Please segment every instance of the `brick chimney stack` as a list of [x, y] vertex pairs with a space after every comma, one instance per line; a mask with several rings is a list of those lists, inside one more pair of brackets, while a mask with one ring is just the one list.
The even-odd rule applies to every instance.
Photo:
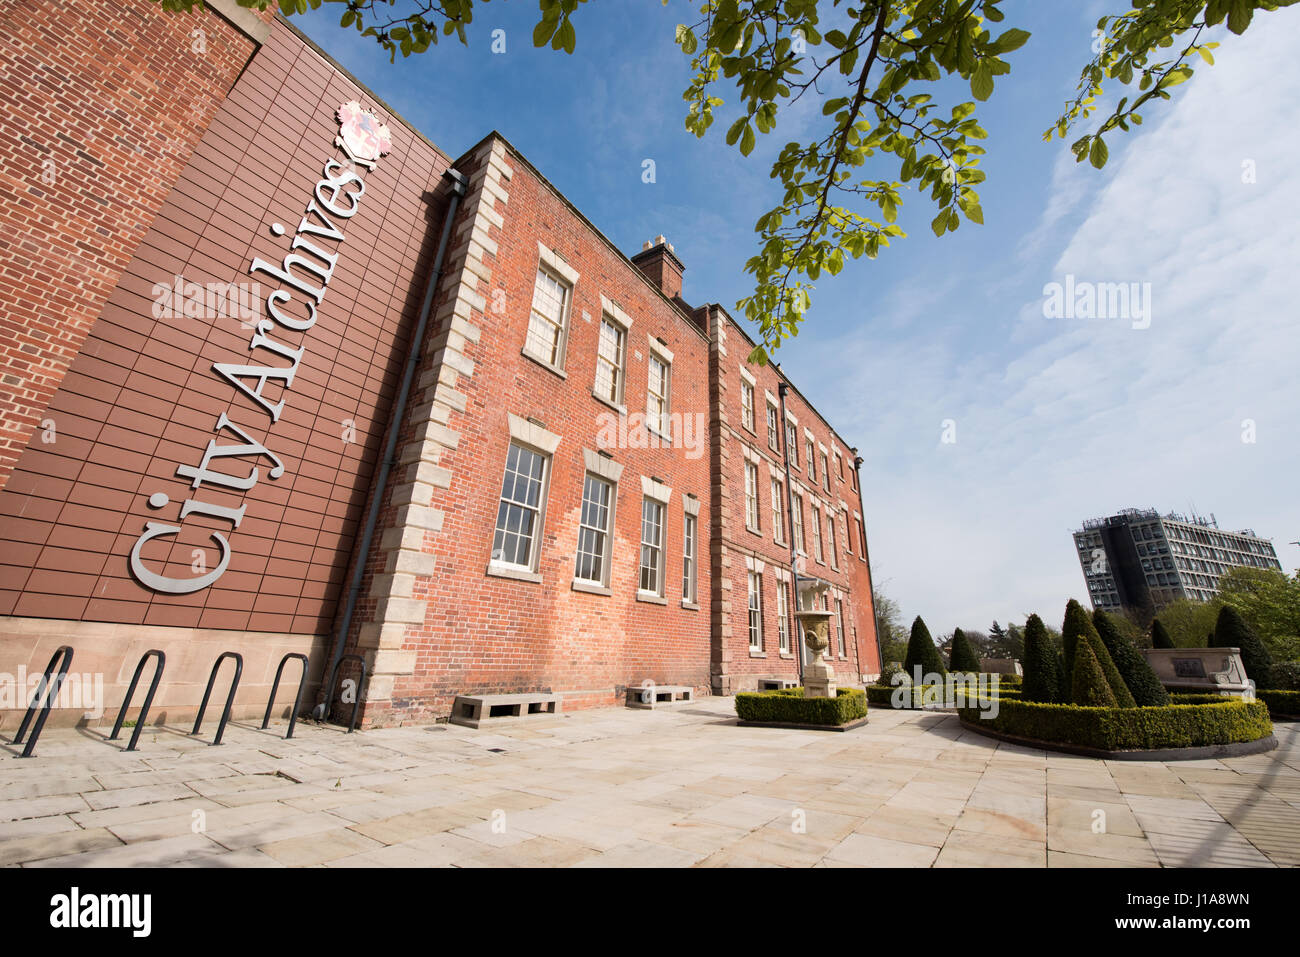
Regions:
[[684, 266], [675, 254], [672, 245], [665, 240], [664, 236], [659, 235], [652, 241], [647, 241], [643, 246], [643, 250], [630, 259], [652, 282], [657, 284], [665, 296], [671, 299], [680, 299]]

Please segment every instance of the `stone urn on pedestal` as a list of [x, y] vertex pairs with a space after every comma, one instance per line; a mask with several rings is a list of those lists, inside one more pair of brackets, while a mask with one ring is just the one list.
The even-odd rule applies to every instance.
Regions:
[[829, 589], [829, 583], [818, 579], [801, 583], [799, 608], [795, 612], [795, 617], [810, 657], [804, 669], [805, 697], [835, 697], [837, 693], [834, 670], [824, 657], [824, 653], [829, 649], [831, 611], [822, 609], [823, 597]]

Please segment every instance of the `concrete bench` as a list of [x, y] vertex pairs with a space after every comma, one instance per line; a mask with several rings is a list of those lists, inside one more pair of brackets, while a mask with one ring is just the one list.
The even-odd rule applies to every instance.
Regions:
[[626, 705], [633, 708], [648, 709], [670, 705], [695, 702], [694, 689], [688, 686], [656, 685], [629, 687], [626, 691]]
[[758, 678], [757, 691], [781, 690], [800, 686], [797, 678], [775, 677], [773, 678]]
[[532, 693], [477, 695], [463, 695], [455, 697], [450, 723], [473, 728], [496, 727], [556, 716], [560, 713], [562, 705], [561, 697], [555, 693]]

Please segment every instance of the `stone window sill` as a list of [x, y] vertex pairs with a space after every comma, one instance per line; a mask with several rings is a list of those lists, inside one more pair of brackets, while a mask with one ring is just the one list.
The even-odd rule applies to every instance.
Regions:
[[[647, 433], [654, 435], [664, 444], [670, 448], [672, 445], [672, 437], [661, 432], [647, 423], [646, 428]], [[648, 414], [646, 418], [650, 418]]]
[[780, 652], [780, 658], [786, 660], [793, 660], [795, 657], [793, 653], [789, 652]]
[[748, 655], [752, 658], [767, 658], [768, 656], [766, 652], [760, 651], [755, 649], [751, 647]]
[[698, 603], [682, 600], [681, 607], [688, 610], [696, 611], [700, 611], [700, 606]]
[[572, 583], [572, 590], [580, 592], [604, 596], [611, 596], [613, 591], [609, 588], [596, 583], [579, 579], [574, 579]]
[[539, 583], [543, 580], [539, 573], [514, 566], [493, 562], [486, 568], [486, 574], [495, 577], [500, 577], [524, 582]]
[[640, 590], [636, 592], [636, 601], [649, 603], [667, 606], [667, 600], [663, 597], [653, 593]]
[[613, 402], [597, 393], [593, 390], [591, 394], [594, 399], [618, 413], [622, 417], [626, 417], [628, 413], [625, 405]]
[[762, 532], [760, 528], [752, 526], [747, 523], [746, 526], [746, 530], [750, 533], [762, 537]]
[[567, 374], [563, 368], [554, 365], [545, 359], [530, 352], [526, 349], [521, 350], [521, 355], [562, 379], [567, 379]]

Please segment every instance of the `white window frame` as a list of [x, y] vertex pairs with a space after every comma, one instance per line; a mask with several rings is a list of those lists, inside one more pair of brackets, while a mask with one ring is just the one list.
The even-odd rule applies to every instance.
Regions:
[[751, 653], [761, 653], [763, 649], [762, 596], [762, 572], [750, 569], [747, 573], [747, 626]]
[[797, 554], [807, 555], [803, 518], [803, 496], [796, 492], [792, 494], [790, 503], [795, 549]]
[[[665, 579], [664, 560], [665, 556], [666, 520], [667, 508], [665, 504], [647, 496], [643, 496], [642, 505], [640, 542], [641, 546], [638, 574], [638, 594], [662, 599]], [[648, 520], [647, 511], [651, 507], [658, 515], [657, 541], [653, 542], [648, 541], [646, 536]], [[650, 589], [645, 588], [646, 571], [650, 570], [655, 576], [654, 587]], [[656, 559], [653, 568], [646, 563], [647, 551]]]
[[742, 426], [751, 433], [755, 433], [755, 407], [756, 393], [755, 386], [747, 380], [742, 379], [740, 388], [741, 398]]
[[780, 453], [780, 442], [779, 409], [769, 398], [767, 405], [768, 447], [774, 452]]
[[814, 557], [818, 563], [825, 564], [824, 546], [821, 528], [821, 509], [814, 501], [810, 506], [810, 525], [813, 533]]
[[838, 642], [837, 646], [839, 658], [847, 658], [847, 650], [844, 617], [844, 603], [842, 599], [836, 598], [837, 612], [838, 634], [837, 636]]
[[746, 527], [750, 532], [761, 533], [761, 528], [759, 522], [759, 508], [757, 491], [758, 485], [758, 465], [746, 458], [744, 462], [744, 474], [745, 516]]
[[779, 652], [785, 654], [791, 654], [789, 619], [790, 614], [789, 601], [789, 594], [790, 584], [784, 577], [777, 577], [777, 601]]
[[[627, 368], [627, 350], [629, 334], [628, 328], [617, 320], [607, 312], [602, 312], [599, 329], [597, 333], [596, 370], [593, 386], [593, 393], [599, 400], [620, 410], [624, 408]], [[603, 353], [605, 338], [604, 334], [606, 327], [612, 329], [617, 337], [616, 347], [618, 351], [616, 364]], [[606, 394], [602, 381], [602, 371], [607, 367], [611, 368], [613, 395]]]
[[[579, 276], [559, 255], [539, 243], [539, 259], [522, 354], [560, 375], [564, 375], [574, 293]], [[541, 334], [534, 335], [535, 323], [539, 321], [548, 325], [547, 335], [556, 324], [555, 320], [539, 312], [536, 308], [538, 295], [545, 277], [563, 289], [564, 295], [558, 326], [558, 335], [552, 348], [553, 356], [548, 357], [534, 347], [534, 338], [541, 339]]]
[[772, 500], [772, 514], [774, 530], [774, 541], [778, 544], [785, 544], [784, 536], [785, 532], [785, 505], [784, 484], [778, 476], [770, 476]]
[[[665, 594], [667, 543], [667, 519], [672, 489], [651, 477], [642, 475], [641, 479], [642, 489], [642, 508], [640, 514], [638, 540], [640, 544], [638, 564], [637, 599], [666, 604]], [[658, 556], [656, 590], [648, 590], [642, 587], [643, 572], [647, 567], [645, 561], [647, 547]], [[646, 541], [646, 508], [652, 504], [657, 506], [659, 521], [659, 540], [657, 545]]]
[[796, 422], [792, 419], [787, 417], [786, 424], [786, 445], [787, 455], [791, 467], [795, 469], [800, 469], [798, 447], [798, 432]]
[[[612, 555], [614, 521], [614, 513], [617, 491], [617, 484], [591, 471], [585, 471], [583, 479], [583, 488], [578, 519], [578, 533], [575, 553], [574, 582], [608, 589], [610, 578], [610, 562]], [[605, 528], [600, 528], [585, 523], [584, 518], [586, 512], [588, 483], [596, 483], [609, 490], [605, 507]], [[581, 566], [583, 558], [583, 531], [591, 531], [598, 537], [603, 547], [600, 556], [600, 574], [596, 579], [581, 575]]]
[[698, 515], [688, 511], [684, 513], [683, 530], [683, 587], [682, 604], [689, 606], [697, 606], [698, 599]]
[[[502, 474], [501, 487], [497, 500], [498, 514], [493, 530], [491, 565], [502, 571], [513, 571], [533, 574], [537, 572], [540, 556], [541, 537], [550, 476], [550, 456], [540, 450], [512, 439], [508, 446], [506, 461]], [[538, 497], [535, 506], [505, 496], [506, 479], [510, 471], [510, 454], [515, 448], [541, 460], [541, 474], [538, 480]], [[510, 534], [508, 527], [502, 528], [502, 504], [507, 506], [505, 514], [509, 515], [510, 506], [532, 513], [532, 530], [528, 538], [528, 561], [524, 563], [508, 561], [498, 555], [498, 539]]]
[[[561, 437], [526, 419], [507, 413], [509, 436], [506, 456], [502, 468], [500, 490], [496, 501], [498, 514], [493, 526], [492, 537], [489, 544], [489, 561], [487, 573], [531, 581], [540, 581], [540, 559], [553, 460]], [[504, 497], [506, 476], [509, 466], [510, 448], [515, 446], [541, 457], [543, 464], [539, 496], [527, 566], [497, 558], [497, 535], [500, 528], [502, 503], [507, 501]], [[530, 507], [510, 500], [511, 504], [524, 508]]]
[[826, 513], [826, 522], [828, 541], [828, 552], [830, 567], [837, 571], [839, 570], [839, 562], [837, 538], [835, 527], [836, 517], [834, 513], [828, 509]]
[[[650, 338], [649, 355], [647, 361], [647, 380], [646, 425], [647, 429], [669, 442], [672, 438], [671, 429], [672, 353], [656, 339]], [[655, 384], [654, 368], [656, 363], [662, 367], [663, 373], [659, 385], [664, 393], [659, 397], [662, 403], [662, 410], [656, 410], [652, 404], [658, 395], [653, 388]]]

